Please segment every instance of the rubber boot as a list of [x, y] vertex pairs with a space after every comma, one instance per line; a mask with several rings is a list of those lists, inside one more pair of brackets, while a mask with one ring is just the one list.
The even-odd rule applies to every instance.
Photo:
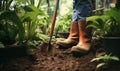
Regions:
[[91, 46], [92, 32], [92, 28], [86, 28], [87, 24], [90, 24], [85, 22], [87, 21], [83, 20], [83, 21], [79, 21], [78, 23], [79, 31], [79, 41], [77, 45], [72, 47], [71, 50], [72, 52], [76, 52], [80, 53], [78, 52], [82, 53], [86, 53], [90, 50]]
[[70, 33], [67, 39], [63, 40], [59, 40], [55, 43], [57, 44], [64, 47], [64, 48], [68, 48], [73, 46], [76, 45], [77, 45], [79, 39], [78, 36], [79, 38], [78, 29], [78, 23], [76, 22], [72, 22], [71, 25], [70, 29]]

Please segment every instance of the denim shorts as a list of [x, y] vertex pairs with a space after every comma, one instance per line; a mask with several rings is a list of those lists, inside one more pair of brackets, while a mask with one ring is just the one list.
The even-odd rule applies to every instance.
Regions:
[[92, 4], [91, 0], [73, 0], [73, 11], [72, 22], [77, 22], [81, 20], [85, 20], [87, 16], [88, 17], [92, 15]]

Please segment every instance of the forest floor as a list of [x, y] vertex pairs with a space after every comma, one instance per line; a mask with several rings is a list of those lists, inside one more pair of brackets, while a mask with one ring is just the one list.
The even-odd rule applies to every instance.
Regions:
[[[52, 52], [50, 53], [49, 53], [42, 49], [47, 45], [43, 45], [45, 46], [38, 46], [33, 49], [35, 50], [27, 50], [27, 54], [23, 56], [13, 57], [4, 57], [0, 58], [0, 71], [95, 71], [96, 69], [97, 62], [90, 62], [94, 57], [95, 59], [95, 54], [96, 50], [91, 50], [88, 54], [81, 56], [75, 56], [70, 52], [70, 48], [68, 49], [59, 49], [55, 47], [57, 47], [56, 45], [52, 48], [54, 48]], [[113, 67], [102, 70], [103, 71], [120, 71], [120, 64], [116, 64], [118, 65], [113, 65], [111, 66]]]

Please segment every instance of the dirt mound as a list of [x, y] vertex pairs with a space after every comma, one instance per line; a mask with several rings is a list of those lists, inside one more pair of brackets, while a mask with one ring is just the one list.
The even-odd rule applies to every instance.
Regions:
[[[70, 51], [70, 49], [56, 49], [55, 47], [54, 51], [55, 52], [51, 55], [40, 49], [44, 47], [39, 47], [41, 46], [37, 47], [33, 50], [28, 50], [27, 55], [22, 57], [6, 58], [0, 58], [0, 71], [95, 71], [96, 65], [98, 63], [92, 63], [89, 61], [95, 57], [95, 55], [94, 51], [89, 52], [89, 54], [83, 56], [77, 57], [73, 56]], [[115, 71], [120, 71], [120, 70], [112, 70]], [[106, 71], [111, 71], [109, 70], [103, 70]], [[118, 69], [120, 66], [117, 68]]]

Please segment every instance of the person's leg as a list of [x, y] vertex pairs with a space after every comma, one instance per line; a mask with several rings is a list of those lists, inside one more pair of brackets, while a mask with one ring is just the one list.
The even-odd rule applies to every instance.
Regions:
[[91, 46], [92, 33], [92, 29], [90, 28], [86, 28], [86, 26], [90, 23], [86, 23], [86, 17], [88, 17], [92, 15], [92, 7], [90, 2], [89, 1], [91, 0], [86, 1], [88, 0], [80, 0], [82, 1], [78, 2], [79, 3], [76, 7], [77, 15], [78, 13], [77, 19], [78, 17], [78, 23], [79, 37], [79, 41], [77, 45], [72, 47], [71, 50], [72, 52], [76, 52], [85, 53], [90, 50]]
[[72, 21], [70, 29], [70, 33], [67, 39], [63, 41], [64, 40], [58, 40], [56, 43], [59, 45], [64, 46], [64, 48], [68, 48], [74, 46], [72, 45], [77, 45], [79, 38], [78, 28], [77, 15], [75, 8], [77, 2], [76, 1], [78, 0], [73, 0], [73, 12]]

